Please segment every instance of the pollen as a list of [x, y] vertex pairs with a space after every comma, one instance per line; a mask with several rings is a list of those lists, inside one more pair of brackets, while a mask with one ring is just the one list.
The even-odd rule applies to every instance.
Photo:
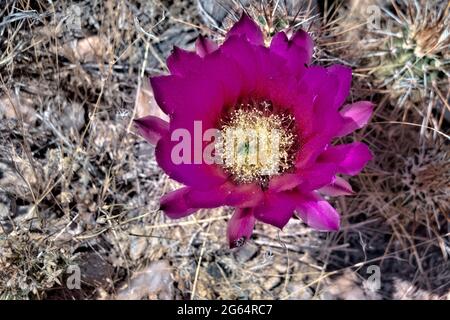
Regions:
[[278, 175], [293, 168], [295, 156], [299, 148], [297, 133], [294, 116], [286, 111], [275, 111], [271, 102], [264, 101], [259, 103], [240, 104], [221, 120], [221, 133], [220, 146], [217, 150], [225, 171], [231, 175], [235, 182], [244, 184], [256, 182], [266, 187], [271, 177]]

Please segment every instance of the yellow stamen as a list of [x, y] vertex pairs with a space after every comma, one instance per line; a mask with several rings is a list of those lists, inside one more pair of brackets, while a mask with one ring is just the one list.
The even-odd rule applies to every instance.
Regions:
[[222, 140], [218, 152], [225, 170], [231, 174], [236, 182], [243, 183], [250, 183], [255, 182], [266, 185], [271, 177], [287, 171], [293, 166], [294, 158], [298, 147], [298, 143], [294, 119], [292, 115], [286, 112], [280, 112], [274, 113], [270, 102], [265, 101], [257, 104], [241, 104], [231, 112], [221, 124]]

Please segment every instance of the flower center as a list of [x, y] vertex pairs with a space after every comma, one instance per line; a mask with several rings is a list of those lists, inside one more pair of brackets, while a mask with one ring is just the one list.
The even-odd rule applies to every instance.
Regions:
[[241, 104], [221, 120], [221, 146], [218, 151], [223, 167], [233, 178], [237, 183], [249, 183], [256, 182], [263, 186], [267, 186], [269, 179], [273, 176], [278, 175], [292, 168], [299, 145], [294, 117], [285, 110], [275, 112], [272, 103], [267, 101], [257, 103]]

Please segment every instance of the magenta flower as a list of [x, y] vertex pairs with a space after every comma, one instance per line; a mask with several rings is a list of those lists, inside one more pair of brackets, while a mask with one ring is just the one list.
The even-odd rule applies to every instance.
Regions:
[[[326, 67], [310, 65], [313, 49], [313, 41], [307, 33], [300, 30], [289, 39], [284, 32], [277, 33], [272, 39], [269, 47], [265, 47], [263, 33], [248, 16], [244, 14], [230, 30], [221, 46], [201, 36], [197, 41], [195, 53], [176, 48], [166, 62], [171, 75], [154, 77], [150, 79], [157, 103], [170, 119], [170, 123], [151, 115], [135, 120], [140, 133], [151, 143], [156, 145], [155, 153], [158, 164], [172, 178], [186, 186], [164, 195], [161, 200], [161, 209], [171, 218], [182, 218], [202, 208], [214, 208], [222, 206], [236, 207], [227, 229], [230, 246], [235, 247], [251, 236], [256, 219], [282, 229], [295, 213], [310, 227], [325, 231], [338, 230], [340, 226], [340, 215], [321, 195], [335, 196], [352, 194], [352, 186], [336, 174], [357, 175], [372, 157], [368, 147], [360, 142], [336, 145], [330, 144], [334, 138], [344, 136], [365, 125], [371, 116], [373, 105], [369, 102], [358, 102], [342, 106], [349, 93], [352, 75], [351, 69], [341, 65]], [[222, 164], [201, 159], [211, 140], [204, 137], [211, 128], [243, 134], [248, 130], [259, 133], [257, 146], [262, 147], [277, 134], [278, 150], [277, 157], [256, 157], [256, 162], [248, 163], [249, 155], [255, 152], [247, 141], [237, 145], [225, 136], [222, 141], [223, 145], [236, 147], [231, 154], [217, 148], [211, 154], [222, 156]], [[180, 137], [177, 133], [181, 129], [193, 138], [183, 143], [194, 150], [200, 148], [200, 154], [188, 154], [186, 149], [179, 153]], [[185, 161], [174, 161], [174, 152], [180, 156]], [[199, 136], [204, 138], [198, 142]]]

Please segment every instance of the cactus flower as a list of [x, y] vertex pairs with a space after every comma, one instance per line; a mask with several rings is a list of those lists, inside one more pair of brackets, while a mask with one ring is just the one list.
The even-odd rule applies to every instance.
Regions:
[[[342, 65], [326, 67], [311, 65], [314, 46], [312, 39], [305, 31], [299, 30], [289, 37], [283, 31], [275, 34], [267, 47], [262, 31], [252, 19], [244, 14], [230, 30], [221, 46], [202, 36], [197, 39], [195, 53], [175, 48], [167, 60], [169, 75], [157, 76], [150, 79], [156, 101], [163, 112], [170, 116], [168, 121], [152, 116], [136, 119], [135, 123], [141, 135], [154, 145], [157, 163], [171, 178], [183, 184], [181, 188], [165, 195], [160, 200], [161, 208], [168, 217], [177, 219], [187, 216], [200, 209], [227, 206], [236, 208], [228, 223], [227, 234], [231, 248], [240, 245], [251, 236], [256, 220], [282, 229], [295, 214], [313, 229], [336, 232], [340, 226], [340, 215], [323, 196], [339, 196], [353, 193], [350, 184], [339, 175], [357, 175], [372, 157], [370, 150], [364, 143], [332, 144], [333, 139], [347, 135], [366, 124], [372, 113], [373, 105], [366, 101], [344, 104], [349, 93], [352, 77], [351, 69]], [[212, 128], [221, 132], [221, 148], [208, 134]], [[206, 161], [203, 156], [208, 150], [223, 161]], [[276, 140], [275, 148], [267, 147]], [[266, 152], [263, 156], [259, 153], [263, 148]], [[180, 137], [186, 138], [181, 146]], [[174, 154], [180, 156], [175, 161]]]

